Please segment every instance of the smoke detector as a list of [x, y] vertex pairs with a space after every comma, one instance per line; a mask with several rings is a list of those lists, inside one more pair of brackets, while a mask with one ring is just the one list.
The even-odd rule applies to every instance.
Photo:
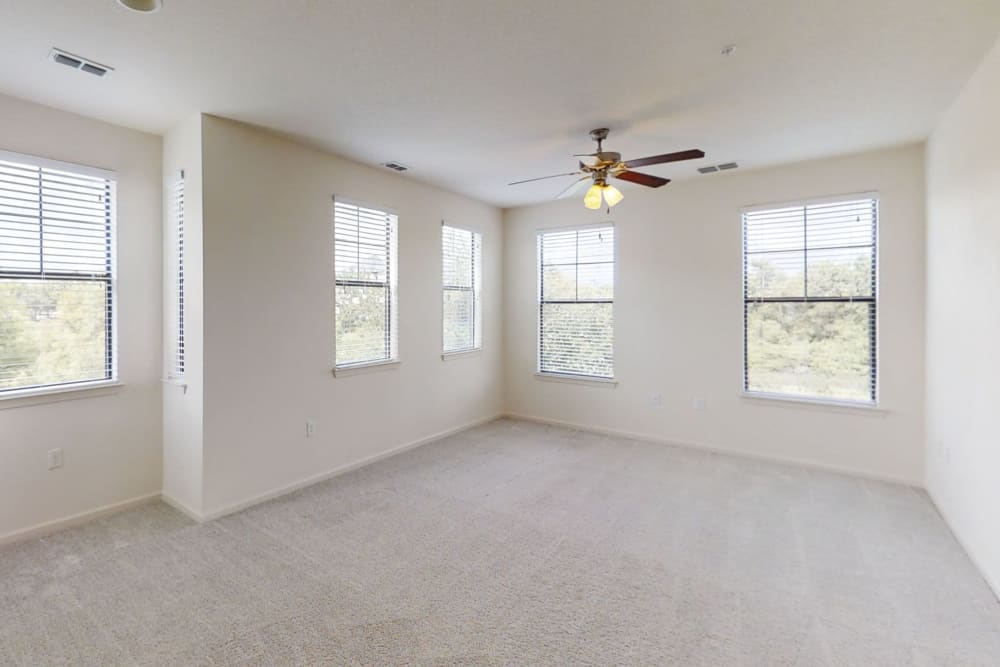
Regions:
[[162, 6], [162, 0], [118, 0], [118, 3], [125, 8], [136, 12], [149, 13], [158, 11]]
[[65, 51], [54, 47], [49, 54], [49, 59], [56, 63], [70, 67], [99, 77], [103, 77], [114, 71], [113, 68]]

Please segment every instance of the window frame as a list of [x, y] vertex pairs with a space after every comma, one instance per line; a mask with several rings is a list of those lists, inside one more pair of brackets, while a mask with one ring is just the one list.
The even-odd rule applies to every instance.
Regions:
[[[741, 336], [742, 362], [740, 385], [740, 394], [746, 399], [793, 403], [807, 405], [838, 407], [877, 411], [881, 409], [881, 362], [880, 358], [881, 280], [881, 231], [882, 203], [879, 191], [865, 191], [854, 193], [806, 198], [745, 206], [740, 211], [741, 290], [742, 312]], [[749, 298], [746, 291], [748, 260], [746, 214], [776, 209], [818, 206], [871, 199], [875, 210], [872, 240], [872, 295], [868, 297], [785, 297]], [[870, 370], [870, 398], [866, 400], [856, 400], [808, 394], [756, 391], [749, 389], [748, 344], [747, 328], [748, 316], [748, 306], [753, 303], [784, 303], [870, 303], [872, 332], [869, 338]], [[803, 262], [807, 261], [808, 249], [803, 245]]]
[[117, 222], [118, 182], [117, 171], [8, 150], [0, 150], [0, 160], [92, 178], [104, 180], [108, 199], [107, 213], [105, 219], [106, 272], [101, 274], [76, 274], [69, 272], [46, 272], [43, 265], [38, 272], [0, 271], [6, 278], [28, 280], [49, 279], [104, 283], [105, 299], [105, 372], [102, 378], [0, 389], [0, 401], [14, 401], [12, 407], [34, 404], [14, 400], [41, 397], [40, 401], [62, 400], [58, 395], [46, 400], [47, 395], [71, 394], [121, 386], [118, 335], [118, 249]]
[[[618, 260], [619, 246], [618, 229], [613, 219], [597, 223], [579, 225], [537, 228], [535, 236], [535, 314], [536, 318], [535, 375], [539, 380], [560, 381], [577, 384], [598, 385], [608, 387], [616, 387], [618, 383], [615, 366], [617, 339], [615, 334], [614, 309], [617, 294], [619, 265]], [[608, 376], [589, 375], [577, 373], [542, 370], [542, 348], [544, 319], [542, 314], [545, 303], [610, 303], [612, 310], [612, 337], [611, 341], [612, 359], [612, 374]], [[614, 245], [612, 255], [612, 277], [613, 295], [611, 299], [591, 299], [567, 301], [563, 300], [547, 301], [543, 300], [543, 261], [541, 252], [541, 237], [547, 234], [584, 231], [611, 228], [614, 233]]]
[[[441, 229], [442, 256], [441, 260], [442, 278], [441, 284], [442, 294], [441, 333], [441, 354], [442, 359], [482, 352], [484, 345], [483, 341], [484, 327], [483, 323], [482, 286], [482, 264], [483, 234], [475, 228], [451, 224], [442, 220]], [[445, 323], [444, 296], [448, 291], [469, 291], [473, 294], [472, 333], [472, 346], [464, 348], [445, 349], [444, 330]], [[472, 257], [471, 261], [472, 273], [472, 283], [471, 287], [444, 284], [445, 259], [443, 246], [444, 236], [444, 231], [445, 227], [470, 233], [472, 237]], [[480, 280], [476, 280], [478, 274]]]
[[[373, 204], [357, 199], [332, 195], [333, 207], [331, 222], [332, 242], [332, 256], [334, 299], [334, 324], [332, 369], [334, 376], [346, 376], [369, 371], [387, 369], [397, 366], [400, 362], [398, 312], [399, 274], [398, 248], [399, 244], [399, 216], [397, 211], [390, 207]], [[387, 278], [386, 282], [353, 280], [341, 280], [337, 278], [336, 257], [337, 252], [336, 229], [336, 207], [338, 203], [343, 205], [377, 211], [392, 219], [387, 229], [391, 236], [386, 246]], [[388, 332], [386, 339], [387, 355], [381, 358], [341, 364], [337, 363], [337, 348], [336, 289], [340, 286], [380, 287], [386, 291], [386, 321]]]

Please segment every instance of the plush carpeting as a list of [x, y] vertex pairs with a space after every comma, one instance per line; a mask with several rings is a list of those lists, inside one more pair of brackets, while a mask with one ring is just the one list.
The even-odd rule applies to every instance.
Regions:
[[494, 665], [861, 665], [1000, 665], [1000, 606], [921, 491], [843, 476], [506, 420], [501, 420], [373, 465], [214, 523], [196, 525], [159, 503], [34, 541], [0, 548], [0, 664], [339, 665], [343, 664]]

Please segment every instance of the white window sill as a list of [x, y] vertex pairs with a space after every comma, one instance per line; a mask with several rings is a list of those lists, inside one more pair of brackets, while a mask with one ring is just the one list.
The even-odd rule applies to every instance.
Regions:
[[481, 347], [465, 350], [460, 350], [441, 353], [441, 359], [446, 361], [448, 360], [469, 357], [478, 355], [482, 353], [483, 349]]
[[600, 386], [611, 388], [618, 386], [618, 381], [614, 378], [605, 378], [584, 376], [578, 375], [541, 372], [535, 372], [536, 379], [546, 381], [585, 385]]
[[332, 370], [335, 377], [346, 377], [355, 375], [396, 369], [400, 364], [400, 360], [389, 360], [367, 363], [356, 364], [348, 366], [336, 367]]
[[75, 384], [15, 390], [0, 393], [0, 410], [57, 402], [90, 398], [118, 393], [124, 385], [119, 380], [106, 380], [104, 381], [84, 382]]
[[778, 394], [771, 394], [759, 392], [742, 392], [740, 397], [751, 402], [789, 408], [806, 409], [816, 409], [834, 412], [841, 412], [865, 414], [872, 416], [884, 416], [889, 412], [875, 403], [870, 403], [831, 399], [800, 397]]

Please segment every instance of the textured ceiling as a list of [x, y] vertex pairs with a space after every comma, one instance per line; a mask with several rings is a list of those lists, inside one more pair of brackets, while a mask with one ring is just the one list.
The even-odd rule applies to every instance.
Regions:
[[[868, 149], [924, 139], [1000, 31], [1000, 3], [993, 0], [633, 0], [437, 0], [433, 2], [367, 0], [165, 0], [162, 11], [148, 15], [128, 12], [111, 0], [0, 0], [0, 92], [159, 134], [188, 114], [202, 111], [264, 126], [371, 165], [394, 159], [412, 168], [407, 175], [505, 207], [542, 201], [562, 190], [566, 179], [508, 188], [508, 181], [572, 170], [572, 153], [591, 151], [587, 130], [601, 125], [613, 128], [606, 147], [632, 157], [690, 148], [704, 148], [706, 160], [645, 170], [671, 178], [696, 177], [697, 165], [734, 160], [751, 167]], [[45, 58], [53, 45], [117, 68], [104, 80], [53, 64]], [[736, 54], [723, 58], [720, 48], [736, 43]]]

